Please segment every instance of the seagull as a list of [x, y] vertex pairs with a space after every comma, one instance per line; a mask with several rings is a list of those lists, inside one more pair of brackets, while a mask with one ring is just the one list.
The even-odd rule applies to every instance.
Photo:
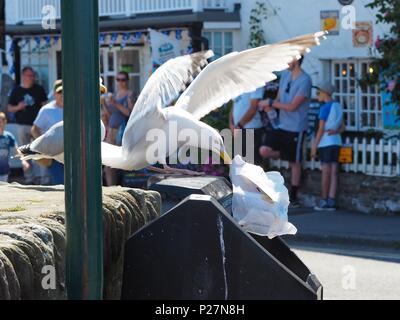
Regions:
[[[300, 55], [310, 51], [310, 48], [320, 44], [320, 39], [325, 37], [325, 32], [312, 33], [279, 43], [228, 54], [208, 64], [205, 60], [213, 57], [213, 51], [208, 51], [172, 59], [164, 64], [151, 76], [141, 93], [136, 103], [129, 120], [123, 137], [122, 146], [115, 146], [102, 142], [102, 160], [104, 165], [118, 169], [129, 170], [140, 170], [150, 166], [157, 162], [166, 164], [166, 158], [177, 153], [180, 148], [190, 147], [208, 150], [218, 155], [223, 159], [225, 164], [230, 164], [232, 161], [226, 151], [222, 137], [216, 130], [200, 120], [212, 111], [217, 109], [231, 100], [247, 92], [252, 92], [278, 77], [273, 73], [285, 70], [294, 59], [299, 59]], [[148, 159], [149, 151], [154, 148], [155, 142], [148, 139], [147, 133], [153, 129], [157, 129], [175, 143], [159, 146], [159, 151], [156, 159]], [[178, 136], [188, 128], [198, 133], [206, 133], [209, 139], [202, 139], [198, 141], [178, 141]], [[171, 103], [184, 91], [174, 105]], [[171, 129], [171, 124], [175, 124], [175, 130]], [[198, 72], [197, 78], [193, 79]], [[187, 83], [191, 84], [186, 88]]]

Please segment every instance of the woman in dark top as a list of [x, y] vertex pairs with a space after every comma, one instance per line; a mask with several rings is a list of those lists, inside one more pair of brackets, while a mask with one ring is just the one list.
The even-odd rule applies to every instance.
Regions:
[[[116, 79], [117, 83], [117, 92], [109, 96], [106, 100], [105, 112], [107, 113], [108, 123], [106, 142], [115, 145], [120, 145], [120, 142], [118, 138], [118, 134], [121, 129], [123, 129], [133, 109], [136, 99], [130, 89], [129, 91], [129, 75], [125, 72], [119, 72]], [[105, 175], [107, 186], [117, 185], [117, 173], [115, 169], [105, 168]]]

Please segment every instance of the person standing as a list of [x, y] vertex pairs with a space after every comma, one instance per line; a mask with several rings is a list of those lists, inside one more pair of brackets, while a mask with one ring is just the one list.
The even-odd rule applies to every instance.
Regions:
[[[106, 141], [107, 142], [113, 145], [120, 145], [121, 140], [119, 132], [123, 130], [132, 111], [135, 103], [135, 98], [133, 92], [129, 88], [129, 74], [125, 72], [119, 72], [116, 79], [117, 83], [117, 92], [109, 97], [105, 102], [106, 104], [106, 113], [104, 116], [108, 118], [108, 125]], [[106, 167], [105, 170], [105, 178], [108, 186], [112, 186], [117, 184], [117, 170]]]
[[[6, 115], [0, 111], [0, 182], [8, 182], [10, 170], [9, 162], [12, 151], [15, 153], [17, 152], [17, 145], [14, 136], [10, 133], [5, 130], [7, 122]], [[26, 170], [28, 169], [29, 165], [26, 161], [22, 161], [23, 169]]]
[[[52, 126], [61, 121], [63, 121], [63, 89], [62, 80], [58, 80], [54, 83], [53, 90], [54, 98], [55, 100], [42, 107], [37, 116], [32, 126], [31, 133], [34, 139], [38, 138], [50, 129]], [[64, 166], [60, 163], [56, 161], [49, 161], [48, 166], [42, 166], [42, 178], [41, 184], [59, 185], [64, 183]], [[49, 181], [45, 178], [49, 175]]]
[[[13, 114], [15, 119], [17, 140], [19, 145], [25, 145], [31, 143], [31, 128], [36, 117], [41, 107], [47, 103], [47, 96], [45, 90], [40, 85], [36, 84], [36, 78], [34, 70], [30, 67], [26, 67], [22, 69], [21, 85], [16, 86], [10, 93], [7, 111]], [[34, 176], [32, 169], [32, 165], [31, 168], [24, 172], [25, 180], [25, 184], [32, 184]]]
[[250, 130], [254, 130], [254, 142], [253, 140], [254, 148], [253, 152], [254, 154], [254, 161], [256, 165], [261, 165], [262, 160], [259, 154], [259, 150], [264, 131], [262, 118], [258, 107], [259, 102], [263, 99], [265, 91], [265, 87], [259, 87], [256, 91], [244, 94], [235, 99], [233, 107], [230, 114], [230, 128], [235, 139], [241, 139], [242, 145], [241, 150], [235, 150], [236, 155], [240, 153], [243, 156], [250, 157], [250, 155], [246, 154], [250, 141], [247, 141], [248, 131]]
[[308, 129], [308, 114], [312, 88], [312, 83], [311, 78], [301, 67], [303, 60], [302, 56], [300, 60], [295, 60], [289, 65], [289, 69], [281, 74], [278, 96], [276, 100], [269, 99], [260, 102], [260, 106], [266, 112], [270, 113], [279, 109], [279, 128], [271, 132], [266, 140], [264, 145], [260, 148], [260, 153], [262, 157], [289, 161], [291, 169], [291, 180], [290, 199], [292, 207], [299, 207], [298, 192], [301, 182], [302, 148], [306, 132]]
[[336, 201], [338, 182], [338, 173], [340, 148], [342, 144], [342, 139], [339, 133], [343, 123], [343, 110], [340, 104], [333, 100], [332, 96], [335, 91], [335, 87], [331, 83], [327, 82], [318, 86], [318, 98], [319, 102], [323, 103], [320, 110], [319, 119], [319, 127], [316, 138], [312, 146], [311, 157], [315, 159], [318, 153], [321, 162], [322, 180], [322, 197], [315, 209], [318, 211], [333, 211], [337, 210]]

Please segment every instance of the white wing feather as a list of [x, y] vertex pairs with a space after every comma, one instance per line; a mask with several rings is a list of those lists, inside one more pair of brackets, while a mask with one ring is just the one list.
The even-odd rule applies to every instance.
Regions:
[[319, 39], [326, 34], [323, 32], [313, 34], [299, 37], [276, 44], [272, 45], [268, 45], [244, 51], [239, 53], [235, 52], [227, 55], [209, 64], [191, 84], [176, 103], [176, 106], [184, 109], [193, 115], [196, 119], [200, 119], [229, 101], [247, 92], [251, 92], [271, 81], [276, 79], [276, 75], [272, 72], [278, 72], [287, 69], [289, 64], [293, 59], [306, 52], [313, 46], [319, 45]]
[[160, 113], [161, 109], [169, 106], [187, 87], [208, 63], [208, 59], [215, 54], [211, 51], [205, 51], [175, 58], [168, 61], [158, 68], [154, 74], [150, 77], [136, 102], [125, 131], [122, 144], [125, 149], [129, 149], [139, 141], [145, 132], [140, 132], [137, 128], [138, 123], [144, 121], [156, 112]]

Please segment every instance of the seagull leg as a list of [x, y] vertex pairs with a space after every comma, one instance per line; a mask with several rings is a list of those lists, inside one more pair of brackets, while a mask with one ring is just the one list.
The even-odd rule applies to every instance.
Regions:
[[167, 165], [163, 165], [163, 168], [159, 168], [152, 166], [147, 167], [148, 170], [162, 174], [177, 175], [196, 176], [204, 176], [205, 174], [201, 172], [192, 171], [190, 170], [173, 168]]

